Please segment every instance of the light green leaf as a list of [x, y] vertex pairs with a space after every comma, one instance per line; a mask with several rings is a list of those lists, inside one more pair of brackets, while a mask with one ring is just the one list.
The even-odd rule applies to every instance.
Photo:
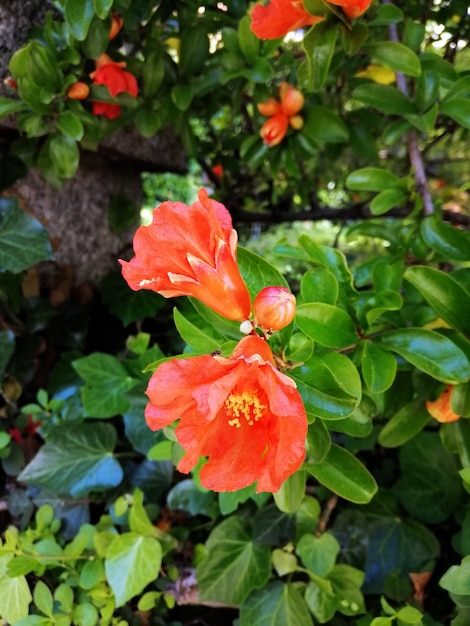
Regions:
[[122, 468], [113, 456], [113, 451], [116, 444], [117, 436], [114, 427], [109, 424], [95, 423], [91, 426], [67, 423], [63, 426], [55, 427], [51, 432], [48, 440], [21, 473], [18, 479], [24, 482], [45, 488], [58, 494], [70, 494], [75, 497], [81, 496], [93, 491], [114, 487], [120, 483], [123, 475]]
[[401, 43], [386, 41], [370, 42], [365, 44], [362, 49], [364, 52], [372, 57], [379, 63], [396, 71], [410, 76], [417, 77], [421, 75], [421, 65], [418, 57], [411, 49]]
[[386, 189], [373, 198], [370, 204], [370, 210], [373, 215], [381, 215], [394, 208], [404, 205], [408, 198], [408, 193], [406, 189], [404, 189], [402, 185], [398, 185], [395, 187]]
[[93, 3], [96, 15], [101, 19], [105, 19], [108, 15], [110, 11], [113, 4], [113, 0], [93, 0]]
[[47, 586], [43, 581], [39, 580], [36, 584], [34, 589], [33, 596], [34, 603], [39, 610], [41, 612], [47, 616], [52, 617], [54, 601], [51, 592]]
[[290, 288], [284, 276], [272, 265], [260, 256], [242, 247], [238, 247], [237, 252], [237, 258], [241, 273], [247, 285], [251, 295], [255, 297], [260, 290], [267, 286], [282, 286]]
[[301, 298], [304, 303], [313, 302], [323, 302], [328, 304], [335, 305], [338, 297], [339, 289], [338, 282], [333, 273], [322, 266], [317, 268], [308, 270], [302, 277], [301, 282]]
[[65, 135], [79, 142], [82, 138], [84, 133], [84, 129], [83, 125], [78, 116], [73, 113], [69, 111], [63, 111], [58, 117], [56, 123], [58, 129]]
[[416, 113], [415, 106], [410, 99], [395, 87], [391, 85], [371, 84], [367, 83], [359, 86], [354, 89], [352, 95], [354, 99], [364, 103], [386, 113], [391, 114], [403, 115], [407, 113]]
[[346, 180], [346, 184], [350, 189], [360, 191], [367, 191], [380, 192], [395, 185], [399, 181], [398, 177], [388, 170], [372, 167], [367, 167], [356, 170], [349, 174]]
[[378, 488], [374, 478], [360, 461], [349, 452], [336, 444], [332, 444], [328, 454], [324, 460], [318, 464], [307, 463], [306, 467], [307, 471], [315, 477], [319, 482], [332, 491], [342, 497], [358, 504], [364, 504], [370, 501], [376, 492]]
[[437, 379], [449, 383], [466, 382], [470, 375], [470, 364], [464, 352], [448, 338], [434, 331], [417, 328], [408, 328], [386, 332], [376, 340], [385, 348], [397, 353], [414, 366]]
[[197, 326], [193, 324], [175, 307], [173, 311], [173, 315], [176, 328], [185, 342], [198, 353], [202, 354], [206, 354], [220, 349], [220, 346], [225, 342], [224, 338], [217, 333], [210, 327], [201, 325]]
[[459, 566], [451, 566], [438, 582], [440, 586], [452, 593], [462, 595], [470, 595], [470, 556], [465, 556]]
[[274, 500], [279, 510], [285, 513], [295, 513], [304, 497], [305, 493], [306, 474], [302, 471], [297, 471], [285, 480], [278, 491], [279, 492], [274, 493]]
[[344, 348], [356, 343], [358, 340], [354, 323], [350, 316], [343, 310], [335, 306], [324, 303], [317, 302], [300, 305], [297, 309], [296, 316], [296, 322], [301, 330], [309, 337], [324, 346], [334, 348]]
[[230, 517], [217, 526], [212, 532], [206, 544], [207, 554], [197, 568], [197, 576], [201, 601], [212, 601], [238, 605], [244, 602], [250, 593], [255, 589], [265, 586], [269, 578], [271, 567], [269, 546], [253, 544], [245, 521], [239, 517]]
[[442, 104], [439, 109], [440, 113], [446, 115], [463, 127], [470, 130], [470, 98], [456, 98]]
[[[17, 576], [11, 579], [7, 574], [1, 578], [0, 587], [0, 615], [8, 624], [15, 624], [21, 619], [27, 616], [29, 611], [29, 606], [32, 600], [32, 596], [25, 576]], [[0, 570], [4, 569], [9, 561], [12, 557], [8, 555], [0, 556]]]
[[240, 626], [294, 626], [313, 626], [312, 618], [302, 596], [293, 584], [284, 584], [277, 580], [262, 589], [251, 594], [247, 601], [241, 606], [240, 615]]
[[162, 549], [159, 542], [155, 538], [148, 536], [143, 536], [134, 532], [129, 532], [117, 536], [110, 544], [105, 560], [105, 568], [107, 579], [114, 593], [117, 607], [123, 606], [128, 600], [141, 593], [146, 586], [157, 579], [162, 559]]
[[85, 385], [82, 390], [82, 398], [87, 417], [98, 417], [107, 418], [119, 414], [123, 414], [128, 410], [130, 405], [129, 400], [125, 397], [125, 393], [137, 385], [139, 381], [129, 376], [123, 365], [113, 356], [103, 353], [96, 352], [84, 357], [73, 361], [72, 365], [75, 370], [84, 381]]
[[327, 532], [317, 537], [312, 534], [302, 536], [296, 547], [296, 551], [309, 571], [321, 577], [326, 577], [335, 564], [340, 548], [339, 541], [331, 534]]
[[241, 51], [246, 61], [251, 65], [256, 61], [260, 53], [260, 41], [254, 34], [251, 29], [251, 20], [250, 16], [246, 15], [240, 20], [238, 27], [238, 43]]
[[47, 233], [41, 223], [31, 216], [22, 211], [19, 207], [16, 198], [0, 198], [0, 268], [17, 274], [43, 260], [51, 260], [53, 257]]

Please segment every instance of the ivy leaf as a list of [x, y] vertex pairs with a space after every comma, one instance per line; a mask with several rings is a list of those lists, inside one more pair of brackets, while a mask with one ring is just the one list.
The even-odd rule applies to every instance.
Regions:
[[116, 431], [110, 424], [96, 423], [92, 426], [68, 423], [51, 430], [50, 438], [33, 459], [22, 471], [18, 480], [47, 489], [57, 494], [70, 494], [74, 497], [79, 497], [95, 490], [112, 488], [120, 484], [123, 476], [122, 468], [113, 456], [113, 452], [117, 439]]
[[15, 273], [19, 273], [43, 260], [51, 260], [53, 256], [47, 233], [43, 226], [37, 220], [20, 209], [16, 198], [0, 198], [0, 269]]
[[135, 532], [129, 532], [118, 536], [111, 542], [105, 560], [105, 568], [107, 579], [114, 593], [116, 601], [116, 606], [123, 606], [128, 600], [141, 593], [146, 586], [157, 578], [161, 564], [162, 556], [162, 549], [160, 543], [154, 537], [141, 535]]
[[253, 590], [265, 586], [269, 578], [271, 569], [270, 547], [261, 545], [255, 545], [252, 541], [245, 521], [239, 517], [231, 517], [219, 524], [211, 534], [206, 544], [207, 553], [197, 569], [197, 577], [199, 585], [200, 598], [202, 602], [212, 601], [232, 605], [240, 605]]
[[82, 399], [87, 417], [97, 417], [106, 418], [125, 413], [130, 408], [130, 403], [124, 394], [140, 382], [129, 376], [123, 365], [111, 355], [95, 352], [95, 353], [72, 362], [73, 367], [85, 382], [82, 392]]
[[283, 626], [313, 626], [312, 618], [303, 597], [293, 584], [284, 584], [277, 580], [262, 589], [254, 592], [241, 607], [240, 616], [240, 626]]

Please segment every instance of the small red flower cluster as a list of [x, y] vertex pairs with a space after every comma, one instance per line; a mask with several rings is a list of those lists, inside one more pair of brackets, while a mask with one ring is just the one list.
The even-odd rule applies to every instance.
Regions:
[[[224, 205], [208, 198], [206, 190], [199, 191], [199, 201], [189, 206], [179, 202], [165, 202], [154, 209], [152, 224], [138, 228], [134, 240], [135, 257], [128, 262], [121, 260], [123, 276], [133, 290], [150, 289], [166, 297], [185, 295], [195, 297], [222, 316], [248, 325], [249, 334], [238, 342], [229, 358], [212, 354], [172, 360], [162, 363], [153, 374], [146, 392], [149, 398], [145, 413], [146, 422], [152, 430], [160, 429], [180, 419], [175, 435], [186, 453], [177, 466], [180, 472], [187, 473], [197, 464], [201, 456], [208, 459], [200, 471], [201, 485], [215, 491], [234, 491], [257, 482], [257, 491], [277, 492], [284, 481], [299, 468], [304, 459], [307, 418], [301, 397], [293, 380], [277, 369], [272, 351], [265, 338], [256, 333], [251, 322], [251, 297], [239, 270], [236, 258], [237, 233], [232, 227], [231, 217]], [[254, 322], [267, 331], [283, 328], [293, 320], [295, 313], [295, 297], [284, 287], [267, 287], [254, 300]]]
[[303, 118], [298, 114], [304, 103], [304, 96], [300, 91], [290, 84], [283, 82], [279, 88], [279, 100], [271, 98], [257, 105], [258, 111], [263, 115], [270, 118], [263, 125], [260, 132], [261, 136], [266, 144], [270, 147], [278, 145], [284, 138], [290, 126], [296, 130], [302, 129], [303, 123]]
[[[311, 26], [323, 20], [324, 16], [316, 16], [309, 13], [305, 8], [302, 0], [272, 0], [266, 5], [260, 4], [254, 7], [251, 16], [251, 29], [256, 36], [263, 39], [276, 39], [285, 36], [287, 33], [304, 27]], [[371, 4], [372, 0], [326, 0], [327, 2], [341, 7], [347, 17], [352, 19], [358, 17], [364, 13]]]

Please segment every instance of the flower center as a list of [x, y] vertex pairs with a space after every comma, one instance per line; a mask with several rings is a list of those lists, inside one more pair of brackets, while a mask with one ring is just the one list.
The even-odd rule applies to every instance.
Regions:
[[263, 416], [263, 412], [267, 407], [262, 403], [257, 395], [255, 391], [245, 391], [243, 392], [230, 394], [225, 401], [224, 405], [230, 418], [228, 424], [237, 428], [241, 427], [244, 418], [250, 427]]

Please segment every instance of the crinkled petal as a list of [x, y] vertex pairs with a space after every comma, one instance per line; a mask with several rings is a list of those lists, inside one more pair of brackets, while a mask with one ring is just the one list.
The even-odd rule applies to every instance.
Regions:
[[323, 20], [324, 18], [309, 14], [304, 7], [302, 1], [282, 0], [271, 0], [266, 6], [259, 4], [254, 7], [251, 15], [252, 19], [251, 28], [254, 34], [258, 37], [264, 39], [276, 39], [282, 37], [291, 31], [308, 26]]

